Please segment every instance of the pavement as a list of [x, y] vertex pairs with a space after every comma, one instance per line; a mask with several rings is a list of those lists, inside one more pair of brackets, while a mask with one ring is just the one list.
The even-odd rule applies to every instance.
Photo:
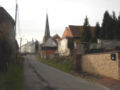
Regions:
[[98, 83], [110, 89], [111, 90], [120, 90], [120, 80], [118, 80], [110, 78], [97, 75], [90, 74], [86, 72], [71, 72], [71, 74], [77, 77], [82, 78], [90, 82], [94, 83]]
[[24, 90], [109, 90], [109, 89], [97, 83], [91, 83], [83, 79], [76, 77], [73, 76], [69, 74], [56, 69], [41, 63], [40, 62], [36, 60], [35, 56], [31, 55], [27, 55], [26, 57], [25, 55], [24, 68]]

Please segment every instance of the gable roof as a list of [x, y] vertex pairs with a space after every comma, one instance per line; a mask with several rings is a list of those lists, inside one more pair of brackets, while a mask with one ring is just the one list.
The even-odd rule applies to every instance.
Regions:
[[43, 45], [43, 47], [57, 47], [57, 45], [55, 41], [51, 38], [49, 38]]
[[4, 22], [11, 21], [14, 26], [15, 23], [13, 19], [7, 11], [2, 7], [0, 7], [0, 23]]
[[82, 34], [83, 26], [77, 26], [69, 25], [69, 28], [71, 32], [73, 37], [80, 37]]
[[60, 36], [57, 34], [56, 34], [51, 38], [55, 39], [53, 40], [60, 39]]
[[[66, 27], [64, 32], [62, 38], [69, 37], [81, 37], [83, 29], [83, 26], [69, 25], [69, 27]], [[94, 37], [94, 33], [95, 27], [94, 26], [90, 26], [90, 30], [91, 30], [92, 37]]]
[[69, 28], [70, 27], [66, 27], [64, 32], [62, 36], [62, 39], [68, 37], [73, 37], [72, 34], [72, 33]]
[[55, 34], [52, 38], [58, 45], [58, 41], [62, 40], [61, 39], [59, 35], [57, 34]]

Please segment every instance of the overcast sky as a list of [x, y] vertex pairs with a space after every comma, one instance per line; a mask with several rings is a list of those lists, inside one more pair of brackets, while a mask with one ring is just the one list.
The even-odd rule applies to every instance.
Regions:
[[[46, 12], [48, 13], [49, 19], [50, 30], [51, 36], [57, 33], [57, 35], [58, 33], [61, 37], [65, 29], [68, 25], [83, 25], [85, 17], [88, 16], [90, 25], [93, 26], [98, 22], [102, 23], [103, 15], [106, 10], [108, 10], [111, 15], [113, 10], [114, 11], [115, 11], [117, 17], [119, 15], [120, 9], [120, 0], [18, 0], [19, 8], [19, 20], [18, 28], [20, 28], [21, 29], [17, 29], [17, 35], [18, 41], [20, 37], [23, 37], [23, 42], [32, 40], [32, 38], [37, 40], [42, 41], [43, 36], [45, 31], [45, 26]], [[4, 7], [12, 16], [14, 19], [15, 13], [15, 0], [0, 0], [0, 5]]]

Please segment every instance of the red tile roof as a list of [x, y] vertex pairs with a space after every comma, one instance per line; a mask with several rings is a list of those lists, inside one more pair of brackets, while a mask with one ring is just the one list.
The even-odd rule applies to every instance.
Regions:
[[69, 28], [71, 32], [73, 37], [80, 37], [82, 34], [83, 26], [77, 26], [69, 25]]
[[[82, 26], [68, 25], [70, 26], [68, 27], [66, 27], [64, 32], [62, 38], [69, 37], [81, 37], [83, 29], [83, 26]], [[94, 33], [95, 27], [94, 26], [90, 26], [90, 30], [91, 30], [92, 37], [94, 37]]]

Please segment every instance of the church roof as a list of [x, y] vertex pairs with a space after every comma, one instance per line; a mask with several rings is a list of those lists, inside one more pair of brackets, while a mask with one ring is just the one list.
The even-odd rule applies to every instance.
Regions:
[[45, 42], [49, 39], [47, 38], [50, 38], [50, 32], [49, 25], [48, 14], [46, 14], [46, 21], [45, 30], [45, 34], [43, 38], [43, 42]]
[[55, 41], [51, 38], [49, 38], [43, 45], [43, 47], [57, 47], [57, 45]]

